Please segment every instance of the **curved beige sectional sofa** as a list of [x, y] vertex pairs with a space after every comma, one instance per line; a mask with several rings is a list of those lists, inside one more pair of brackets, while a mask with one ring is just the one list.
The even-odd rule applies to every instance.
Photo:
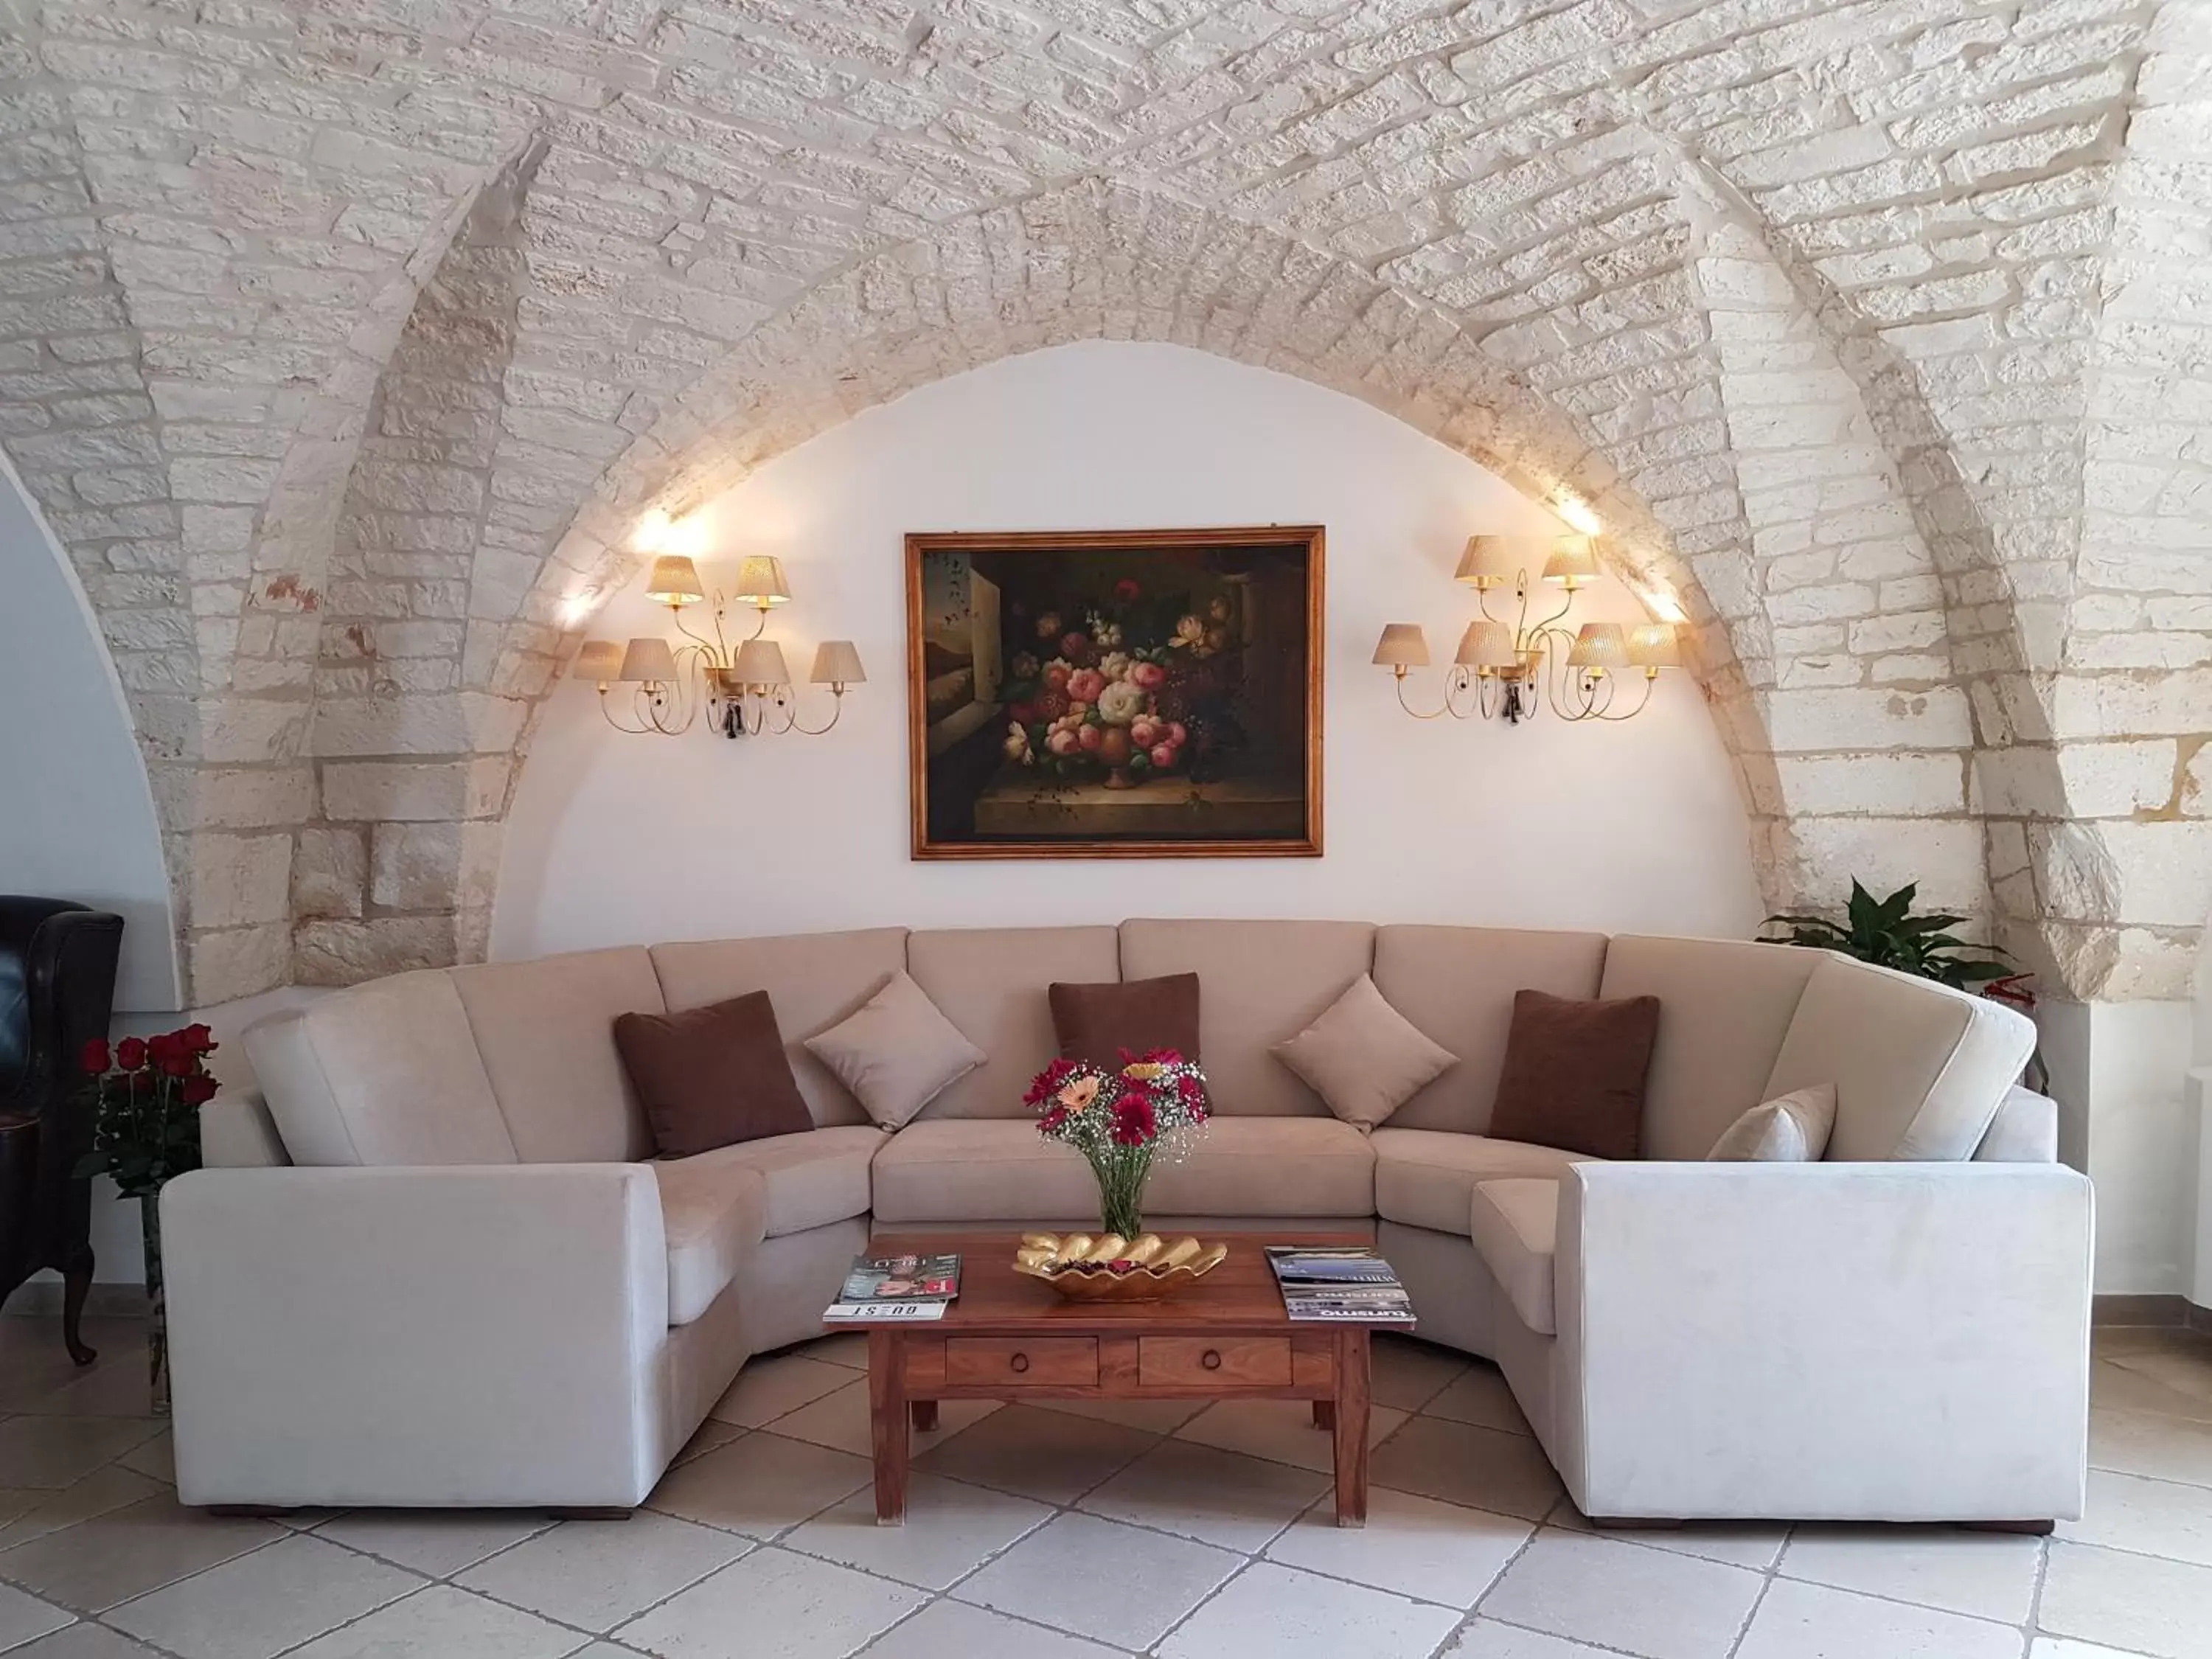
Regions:
[[[263, 1091], [206, 1109], [207, 1168], [164, 1195], [179, 1494], [187, 1504], [628, 1506], [641, 1500], [749, 1356], [806, 1339], [873, 1219], [903, 1227], [1096, 1222], [1095, 1191], [1079, 1158], [1036, 1137], [1019, 1094], [1054, 1050], [1046, 985], [1196, 971], [1215, 1120], [1190, 1159], [1154, 1176], [1148, 1218], [1218, 1228], [1370, 1225], [1412, 1292], [1425, 1337], [1496, 1359], [1577, 1505], [1594, 1516], [2045, 1521], [2079, 1514], [2085, 1456], [2091, 1224], [2088, 1182], [2056, 1162], [2055, 1109], [2013, 1085], [2033, 1042], [2029, 1022], [1992, 1003], [1813, 951], [1726, 941], [1348, 922], [1133, 921], [1116, 927], [866, 932], [639, 946], [394, 976], [258, 1024], [246, 1039]], [[1656, 994], [1663, 1005], [1638, 1162], [1607, 1164], [1486, 1136], [1515, 990], [1585, 998]], [[690, 1008], [767, 988], [816, 1129], [659, 1163], [611, 1038], [616, 1014]], [[902, 967], [989, 1058], [896, 1133], [881, 1133], [800, 1042], [847, 1016]], [[1395, 1007], [1460, 1060], [1370, 1135], [1340, 1121], [1271, 1053], [1368, 971]], [[1784, 1091], [1824, 1082], [1839, 1093], [1831, 1162], [1808, 1165], [1705, 1164], [1705, 1152], [1738, 1113]]]

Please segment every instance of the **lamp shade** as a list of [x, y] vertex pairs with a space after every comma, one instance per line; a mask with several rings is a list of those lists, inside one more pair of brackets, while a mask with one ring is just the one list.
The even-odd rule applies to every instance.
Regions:
[[623, 653], [617, 678], [625, 682], [674, 682], [678, 676], [672, 648], [665, 640], [648, 637], [632, 638]]
[[675, 608], [702, 601], [706, 595], [693, 561], [686, 556], [663, 556], [654, 560], [646, 591], [649, 599]]
[[1600, 672], [1621, 670], [1628, 665], [1627, 646], [1622, 625], [1611, 623], [1591, 623], [1582, 625], [1568, 658], [1569, 666]]
[[790, 601], [790, 594], [779, 559], [773, 556], [760, 556], [745, 558], [741, 565], [735, 597], [737, 602], [765, 609]]
[[779, 643], [764, 638], [757, 638], [744, 641], [738, 650], [732, 677], [746, 686], [782, 687], [790, 684], [790, 676]]
[[866, 677], [854, 645], [850, 641], [834, 640], [823, 641], [817, 648], [810, 677], [811, 682], [818, 684], [854, 684], [865, 683]]
[[1515, 667], [1520, 664], [1510, 632], [1504, 623], [1482, 617], [1469, 623], [1462, 639], [1454, 661], [1461, 666], [1493, 669]]
[[1372, 659], [1374, 664], [1401, 668], [1428, 665], [1431, 660], [1428, 646], [1421, 629], [1416, 624], [1393, 623], [1384, 628]]
[[625, 653], [623, 644], [611, 640], [586, 640], [580, 648], [572, 667], [572, 677], [577, 679], [592, 681], [604, 684], [620, 677]]
[[1527, 561], [1525, 544], [1509, 536], [1476, 535], [1468, 537], [1454, 579], [1480, 589], [1506, 584], [1514, 579]]
[[1667, 622], [1643, 623], [1628, 631], [1626, 653], [1631, 665], [1648, 668], [1677, 667], [1680, 665], [1680, 641], [1675, 626]]
[[1595, 580], [1600, 574], [1593, 543], [1585, 536], [1569, 536], [1558, 538], [1542, 573], [1542, 580], [1571, 586]]

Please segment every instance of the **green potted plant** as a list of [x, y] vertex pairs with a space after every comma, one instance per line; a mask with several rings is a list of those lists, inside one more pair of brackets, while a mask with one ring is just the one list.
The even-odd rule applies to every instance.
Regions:
[[208, 1026], [198, 1024], [149, 1038], [126, 1037], [112, 1047], [104, 1038], [88, 1042], [82, 1054], [83, 1094], [92, 1121], [92, 1145], [74, 1171], [80, 1179], [105, 1174], [115, 1182], [120, 1198], [137, 1200], [140, 1208], [150, 1318], [148, 1340], [149, 1384], [154, 1412], [165, 1414], [170, 1403], [159, 1204], [161, 1188], [175, 1176], [201, 1166], [198, 1109], [218, 1089], [204, 1062], [216, 1047]]

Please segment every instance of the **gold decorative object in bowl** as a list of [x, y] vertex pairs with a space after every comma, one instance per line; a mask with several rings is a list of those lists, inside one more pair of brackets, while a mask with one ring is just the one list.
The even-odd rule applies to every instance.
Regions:
[[1222, 1243], [1206, 1246], [1193, 1237], [1170, 1243], [1147, 1232], [1131, 1242], [1116, 1234], [1024, 1234], [1013, 1263], [1017, 1272], [1043, 1279], [1066, 1297], [1091, 1300], [1143, 1301], [1161, 1299], [1198, 1280], [1225, 1258], [1230, 1248]]

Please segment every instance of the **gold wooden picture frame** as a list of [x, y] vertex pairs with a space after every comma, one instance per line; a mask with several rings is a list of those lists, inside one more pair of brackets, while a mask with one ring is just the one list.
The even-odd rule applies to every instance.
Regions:
[[919, 859], [1319, 856], [1322, 850], [1323, 528], [1319, 525], [1100, 532], [910, 533], [906, 538], [912, 857]]

